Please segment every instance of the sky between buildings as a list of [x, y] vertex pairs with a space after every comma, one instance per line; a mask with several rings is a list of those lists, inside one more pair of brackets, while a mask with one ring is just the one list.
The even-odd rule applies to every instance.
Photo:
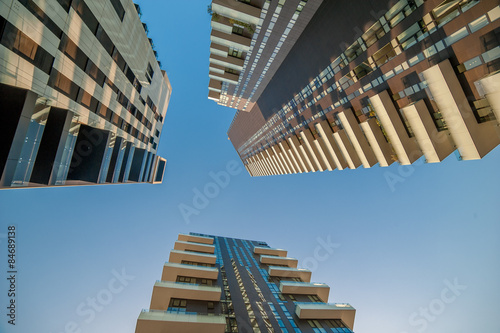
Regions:
[[[163, 185], [120, 185], [0, 191], [0, 258], [3, 276], [7, 276], [7, 226], [16, 224], [18, 245], [17, 318], [15, 327], [7, 324], [6, 310], [8, 285], [6, 278], [0, 280], [1, 332], [84, 333], [135, 332], [135, 322], [142, 308], [148, 308], [154, 282], [161, 277], [162, 267], [179, 233], [196, 232], [266, 241], [270, 246], [288, 249], [289, 255], [299, 259], [299, 265], [313, 270], [312, 281], [328, 283], [331, 287], [330, 302], [350, 302], [357, 310], [355, 328], [356, 333], [493, 332], [498, 330], [497, 315], [500, 311], [500, 267], [497, 260], [500, 249], [500, 179], [499, 175], [500, 149], [496, 149], [480, 161], [459, 162], [454, 155], [435, 165], [418, 162], [410, 167], [393, 166], [297, 175], [250, 178], [225, 134], [235, 112], [207, 100], [210, 17], [207, 13], [208, 1], [140, 0], [143, 16], [173, 86], [173, 93], [158, 153], [169, 160]], [[233, 173], [216, 187], [212, 176], [228, 169]], [[210, 197], [205, 200], [196, 198], [196, 191], [204, 192], [207, 186]]]

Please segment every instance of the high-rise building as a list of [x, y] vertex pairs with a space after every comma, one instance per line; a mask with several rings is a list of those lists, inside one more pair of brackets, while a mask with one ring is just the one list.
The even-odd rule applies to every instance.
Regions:
[[140, 7], [129, 0], [0, 0], [0, 107], [1, 111], [0, 130], [0, 188], [13, 188], [147, 182], [162, 183], [166, 160], [156, 155], [158, 144], [171, 93], [171, 87], [166, 73], [162, 70], [152, 40], [147, 37], [147, 27], [140, 19]]
[[178, 333], [199, 332], [207, 333], [244, 332], [352, 332], [356, 310], [348, 304], [335, 304], [327, 303], [330, 289], [327, 284], [311, 282], [311, 270], [297, 268], [297, 259], [287, 257], [287, 250], [271, 248], [264, 242], [191, 233], [179, 235], [168, 261], [164, 264], [161, 278], [154, 286], [149, 310], [143, 310], [137, 319], [136, 333], [149, 333], [172, 332]]
[[500, 9], [498, 0], [402, 0], [340, 1], [302, 0], [258, 1], [212, 0], [209, 98], [222, 105], [238, 109], [227, 134], [250, 174], [254, 176], [350, 169], [378, 165], [384, 167], [396, 162], [408, 166], [423, 156], [428, 163], [440, 162], [454, 152], [460, 160], [480, 159], [500, 143]]

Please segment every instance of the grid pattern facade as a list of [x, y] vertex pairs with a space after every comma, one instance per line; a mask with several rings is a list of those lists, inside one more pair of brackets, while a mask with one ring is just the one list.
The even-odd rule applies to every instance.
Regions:
[[90, 0], [0, 0], [0, 105], [11, 112], [2, 115], [2, 148], [0, 155], [1, 188], [12, 188], [140, 182], [158, 183], [162, 181], [166, 160], [156, 155], [159, 140], [171, 93], [171, 88], [166, 72], [161, 69], [152, 40], [147, 37], [147, 26], [140, 21], [140, 7], [127, 0], [94, 1]]
[[151, 333], [167, 331], [184, 332], [193, 332], [201, 329], [205, 332], [352, 332], [354, 322], [355, 310], [348, 304], [327, 304], [330, 288], [324, 283], [310, 283], [311, 271], [297, 268], [297, 259], [287, 257], [287, 251], [271, 248], [264, 242], [191, 233], [187, 235], [180, 235], [163, 269], [162, 280], [157, 281], [153, 290], [150, 309], [142, 311], [137, 322], [136, 333], [147, 332]]
[[[302, 13], [309, 8], [314, 12], [299, 37], [291, 39], [292, 45], [278, 68], [270, 73], [260, 69], [256, 74], [269, 79], [262, 92], [248, 104], [225, 104], [238, 110], [228, 132], [229, 137], [250, 174], [256, 176], [350, 169], [377, 165], [385, 167], [396, 162], [407, 166], [423, 156], [428, 163], [438, 163], [454, 152], [460, 160], [480, 159], [500, 143], [499, 75], [500, 47], [500, 8], [497, 1], [406, 0], [394, 1], [377, 0], [368, 2], [344, 1], [334, 3], [326, 1], [308, 1], [303, 4]], [[296, 2], [280, 1], [284, 8], [296, 9]], [[256, 86], [245, 87], [251, 92]]]

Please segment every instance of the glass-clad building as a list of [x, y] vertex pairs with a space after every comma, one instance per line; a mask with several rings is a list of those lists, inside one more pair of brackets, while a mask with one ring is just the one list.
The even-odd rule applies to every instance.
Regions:
[[297, 268], [298, 260], [287, 256], [287, 251], [269, 247], [266, 242], [231, 238], [194, 233], [179, 235], [168, 261], [164, 264], [161, 277], [154, 285], [149, 309], [141, 311], [137, 322], [136, 333], [152, 333], [171, 332], [182, 333], [195, 332], [214, 333], [237, 332], [321, 332], [352, 333], [356, 310], [347, 303], [328, 303], [330, 288], [326, 283], [311, 282], [311, 270]]
[[500, 143], [500, 74], [500, 7], [497, 0], [390, 0], [352, 1], [293, 0], [265, 1], [212, 0], [209, 98], [220, 104], [237, 110], [227, 134], [251, 176], [261, 176], [365, 168], [376, 166], [387, 167], [394, 163], [408, 166], [420, 158], [429, 163], [437, 163], [455, 153], [459, 160], [481, 159]]

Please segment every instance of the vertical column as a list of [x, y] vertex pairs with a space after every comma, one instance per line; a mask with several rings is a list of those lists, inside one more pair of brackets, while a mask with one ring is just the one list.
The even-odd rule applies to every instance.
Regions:
[[399, 162], [403, 165], [409, 165], [422, 156], [422, 153], [415, 140], [409, 137], [402, 121], [387, 91], [380, 92], [382, 93], [369, 98], [377, 115], [379, 120], [383, 127], [397, 155]]
[[271, 147], [281, 166], [286, 174], [290, 174], [292, 173], [288, 165], [287, 166], [287, 161], [285, 160], [280, 148], [278, 144], [276, 145]]
[[430, 113], [424, 101], [421, 100], [416, 103], [410, 105], [402, 109], [406, 117], [412, 128], [418, 143], [428, 163], [436, 163], [441, 161], [453, 152], [455, 149], [449, 138], [449, 132], [446, 130], [438, 132]]
[[0, 105], [3, 110], [9, 110], [9, 112], [2, 112], [2, 121], [0, 121], [0, 137], [1, 141], [0, 150], [0, 187], [10, 187], [18, 164], [21, 153], [34, 111], [36, 102], [38, 95], [30, 91], [11, 87], [6, 85], [0, 84]]
[[334, 162], [336, 166], [340, 171], [347, 167], [347, 163], [343, 157], [341, 152], [336, 143], [333, 137], [333, 132], [330, 126], [326, 120], [316, 124], [315, 126], [319, 134], [320, 134], [321, 140], [325, 146], [331, 158]]
[[127, 142], [126, 145], [124, 152], [123, 159], [120, 170], [119, 175], [118, 182], [125, 182], [125, 181], [128, 177], [128, 172], [130, 169], [131, 158], [133, 154], [133, 143], [131, 142]]
[[446, 60], [426, 70], [422, 73], [426, 81], [434, 99], [446, 123], [453, 140], [457, 146], [461, 155], [464, 160], [480, 159], [500, 143], [500, 138], [496, 131], [496, 126], [492, 126], [491, 122], [478, 124], [470, 106], [469, 102], [464, 92], [449, 60]]
[[385, 138], [385, 137], [380, 127], [377, 123], [375, 118], [370, 118], [360, 124], [364, 132], [378, 162], [381, 167], [386, 167], [392, 164], [394, 161], [392, 158], [393, 152], [392, 148]]
[[284, 174], [284, 173], [277, 161], [271, 148], [267, 148], [265, 151], [270, 160], [271, 163], [275, 170], [276, 170], [277, 174]]
[[369, 168], [377, 163], [377, 161], [358, 123], [354, 114], [351, 109], [349, 109], [338, 113], [338, 116], [342, 124], [362, 163], [365, 168]]
[[288, 142], [294, 153], [294, 155], [299, 163], [301, 168], [305, 172], [312, 172], [312, 167], [311, 169], [308, 163], [307, 166], [305, 160], [304, 156], [304, 153], [300, 151], [300, 144], [296, 136], [292, 134], [292, 136], [288, 138]]
[[361, 162], [346, 134], [344, 130], [339, 130], [338, 132], [334, 132], [333, 135], [334, 139], [343, 155], [350, 169], [355, 169], [361, 165]]
[[480, 86], [481, 92], [488, 101], [494, 112], [497, 122], [500, 123], [500, 73], [497, 72], [484, 78], [478, 81], [478, 85]]
[[308, 128], [305, 132], [301, 130], [300, 135], [302, 139], [303, 145], [304, 147], [305, 145], [305, 150], [308, 157], [315, 170], [320, 170], [318, 171], [323, 172], [326, 168], [326, 167], [323, 162], [324, 161], [320, 161], [320, 157], [315, 146], [313, 146], [313, 143], [314, 139], [309, 129]]
[[72, 114], [66, 110], [51, 107], [45, 126], [45, 129], [41, 140], [31, 176], [30, 182], [48, 185], [53, 182], [50, 181], [57, 176], [58, 170], [61, 163], [61, 159], [64, 152], [65, 143], [68, 136], [72, 120]]
[[278, 145], [280, 148], [282, 152], [283, 156], [287, 163], [292, 173], [302, 173], [302, 169], [301, 171], [295, 159], [295, 158], [291, 152], [290, 146], [289, 145], [287, 141], [283, 141], [278, 143]]

